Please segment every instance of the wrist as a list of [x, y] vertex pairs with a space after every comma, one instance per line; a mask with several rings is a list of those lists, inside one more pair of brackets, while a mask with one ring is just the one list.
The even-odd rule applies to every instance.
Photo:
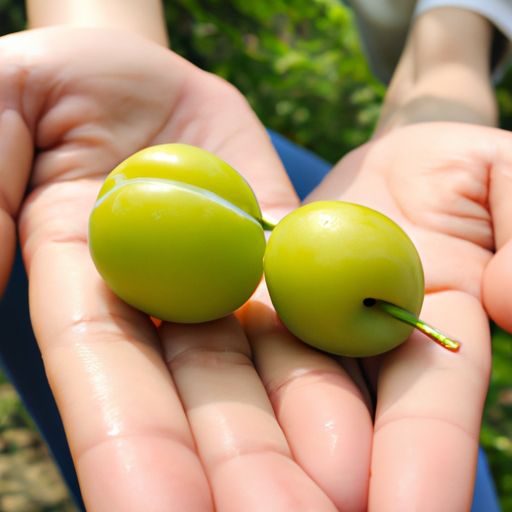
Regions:
[[[496, 126], [498, 122], [498, 110], [492, 85], [487, 81], [470, 73], [459, 70], [442, 69], [427, 78], [416, 83], [407, 92], [402, 94], [399, 102], [388, 98], [384, 103], [376, 131], [381, 132], [400, 126], [422, 122], [437, 121], [447, 121], [468, 123], [489, 126]], [[442, 88], [446, 81], [453, 87], [452, 91]]]
[[164, 46], [168, 46], [168, 39], [162, 5], [160, 0], [111, 0], [107, 1], [93, 0], [85, 2], [81, 0], [27, 0], [28, 28], [37, 28], [58, 25], [66, 25], [70, 26], [106, 28], [126, 30], [135, 33]]
[[497, 122], [497, 106], [490, 74], [491, 59], [492, 27], [488, 21], [479, 15], [468, 11], [451, 8], [430, 10], [418, 18], [413, 26], [399, 64], [388, 89], [377, 129], [377, 134], [401, 125], [430, 121], [452, 121], [495, 126]]

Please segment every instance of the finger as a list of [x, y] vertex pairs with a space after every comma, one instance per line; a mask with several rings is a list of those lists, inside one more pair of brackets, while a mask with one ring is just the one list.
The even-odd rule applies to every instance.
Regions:
[[[31, 136], [21, 116], [15, 110], [7, 109], [0, 113], [0, 297], [5, 287], [13, 262], [16, 240], [16, 233], [15, 220], [27, 183], [31, 165], [33, 152]], [[0, 92], [4, 95], [7, 91], [1, 90], [9, 86], [14, 88], [15, 84], [7, 82], [0, 85]]]
[[422, 314], [427, 321], [463, 342], [459, 354], [444, 350], [420, 334], [414, 333], [408, 342], [384, 358], [380, 373], [372, 461], [372, 476], [368, 510], [383, 512], [450, 510], [470, 510], [477, 457], [480, 424], [487, 388], [490, 369], [490, 336], [487, 318], [478, 301], [473, 297], [460, 292], [449, 291], [427, 296]]
[[497, 252], [490, 261], [484, 273], [482, 287], [484, 305], [492, 319], [503, 328], [512, 332], [512, 300], [508, 291], [512, 285], [512, 155], [512, 135], [507, 132], [497, 132], [496, 137], [496, 150], [493, 155], [496, 159], [492, 163], [491, 169], [489, 199], [490, 208], [493, 216], [493, 224], [495, 244]]
[[334, 511], [335, 507], [326, 496], [293, 460], [285, 437], [276, 420], [265, 390], [252, 364], [248, 341], [234, 316], [219, 321], [193, 326], [164, 324], [161, 331], [165, 355], [182, 399], [202, 459], [210, 480], [217, 510], [225, 512], [243, 510], [247, 512], [267, 510], [288, 512], [294, 510]]
[[512, 286], [512, 240], [509, 240], [506, 244], [502, 246], [492, 258], [488, 264], [483, 275], [482, 290], [483, 302], [490, 317], [502, 328], [512, 333], [512, 297], [510, 293]]
[[84, 237], [87, 218], [97, 187], [86, 182], [54, 184], [29, 201], [22, 216], [24, 246], [29, 275], [32, 319], [50, 384], [56, 398], [65, 427], [87, 509], [97, 511], [121, 511], [211, 510], [209, 487], [194, 449], [194, 445], [180, 401], [162, 358], [158, 338], [151, 322], [144, 316], [125, 305], [108, 291], [94, 269]]
[[372, 435], [373, 431], [371, 415], [362, 393], [349, 376], [335, 360], [301, 343], [278, 323], [272, 309], [262, 303], [253, 301], [244, 310], [244, 325], [250, 338], [258, 371], [264, 383], [279, 422], [286, 436], [295, 459], [300, 465], [333, 501], [340, 511], [361, 511], [366, 509]]
[[500, 249], [508, 240], [512, 239], [512, 134], [503, 130], [494, 130], [489, 133], [488, 147], [490, 147], [488, 163], [490, 168], [489, 185], [489, 205], [493, 220], [493, 226], [496, 249]]

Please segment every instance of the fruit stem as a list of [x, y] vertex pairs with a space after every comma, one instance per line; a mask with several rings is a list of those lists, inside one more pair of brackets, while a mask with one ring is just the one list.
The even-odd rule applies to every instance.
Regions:
[[394, 304], [378, 299], [365, 299], [364, 304], [368, 306], [372, 306], [375, 305], [398, 320], [410, 325], [419, 330], [444, 348], [453, 352], [459, 351], [461, 344], [457, 341], [450, 338], [435, 328], [429, 325], [417, 317], [412, 313]]
[[277, 223], [277, 222], [272, 219], [271, 219], [264, 214], [262, 214], [262, 216], [260, 220], [259, 221], [262, 227], [265, 231], [271, 231], [276, 227]]

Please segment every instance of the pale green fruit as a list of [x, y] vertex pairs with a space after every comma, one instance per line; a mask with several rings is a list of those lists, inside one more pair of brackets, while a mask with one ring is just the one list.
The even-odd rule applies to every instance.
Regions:
[[288, 329], [304, 342], [331, 353], [348, 356], [370, 356], [390, 350], [403, 342], [414, 328], [399, 321], [377, 307], [367, 307], [365, 299], [378, 299], [397, 305], [416, 315], [420, 312], [424, 295], [424, 281], [421, 261], [413, 243], [401, 228], [387, 217], [374, 210], [359, 205], [337, 201], [312, 203], [296, 210], [283, 219], [273, 231], [269, 239], [264, 261], [264, 274], [273, 304], [281, 319]]
[[181, 144], [168, 144], [148, 148], [131, 156], [110, 173], [102, 188], [90, 217], [89, 230], [89, 246], [94, 263], [108, 286], [124, 301], [147, 314], [163, 320], [186, 323], [204, 322], [225, 316], [237, 309], [250, 297], [261, 279], [265, 237], [260, 222], [261, 214], [256, 198], [246, 181], [227, 164], [212, 154], [198, 148]]

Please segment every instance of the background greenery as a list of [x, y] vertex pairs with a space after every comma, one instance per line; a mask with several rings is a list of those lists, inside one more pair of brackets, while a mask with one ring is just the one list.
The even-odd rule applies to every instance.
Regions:
[[[372, 75], [361, 52], [350, 11], [336, 0], [261, 0], [255, 3], [244, 0], [177, 0], [166, 3], [166, 12], [173, 49], [199, 66], [225, 78], [237, 86], [247, 97], [255, 110], [266, 125], [333, 162], [368, 138], [376, 121], [385, 89]], [[504, 512], [512, 511], [512, 338], [496, 329], [493, 338], [493, 371], [482, 434], [482, 443], [488, 454]], [[24, 28], [25, 16], [22, 2], [11, 0], [0, 0], [0, 33], [4, 34]], [[502, 128], [512, 130], [512, 70], [497, 85]], [[0, 400], [0, 433], [7, 424], [31, 425], [20, 410], [19, 402], [9, 395], [8, 400]]]

